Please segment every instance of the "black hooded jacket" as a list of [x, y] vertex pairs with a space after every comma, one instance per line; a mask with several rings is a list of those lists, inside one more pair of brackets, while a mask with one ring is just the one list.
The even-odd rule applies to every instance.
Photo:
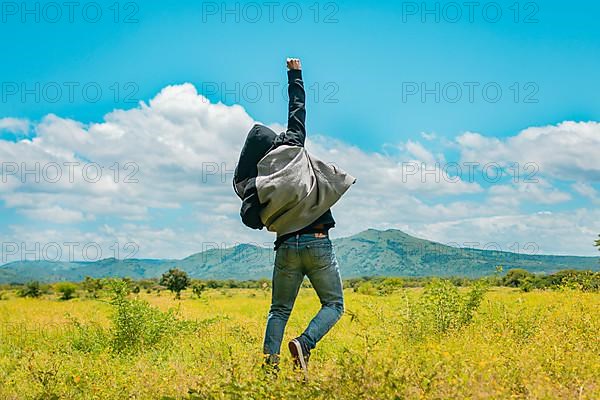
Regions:
[[[257, 164], [268, 152], [282, 145], [299, 146], [304, 147], [306, 136], [305, 118], [306, 119], [305, 94], [301, 70], [289, 70], [288, 75], [288, 85], [289, 102], [287, 130], [278, 135], [266, 126], [260, 125], [254, 125], [248, 135], [240, 156], [234, 175], [234, 189], [242, 201], [242, 205], [240, 213], [243, 223], [252, 229], [262, 229], [264, 225], [260, 218], [261, 205], [259, 200], [255, 182], [257, 174]], [[325, 227], [317, 230], [327, 230], [335, 225], [331, 211], [327, 210], [326, 212], [306, 227], [296, 232], [279, 236], [275, 242], [275, 249], [288, 238], [300, 233], [316, 232], [316, 225]]]

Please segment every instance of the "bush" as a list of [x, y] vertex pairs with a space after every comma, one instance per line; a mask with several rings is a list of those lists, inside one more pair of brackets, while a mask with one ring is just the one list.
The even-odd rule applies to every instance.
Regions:
[[451, 330], [457, 330], [468, 324], [472, 321], [474, 314], [479, 307], [484, 295], [487, 290], [487, 286], [483, 283], [475, 283], [467, 293], [462, 295], [451, 281], [439, 279], [434, 279], [425, 287], [424, 291], [419, 300], [417, 308], [423, 320], [423, 325], [431, 330], [435, 333], [445, 333]]
[[377, 295], [382, 296], [391, 294], [404, 287], [405, 283], [404, 279], [396, 277], [391, 277], [387, 278], [375, 278], [367, 280], [360, 280], [349, 283], [348, 287], [353, 287], [354, 291], [366, 295]]
[[206, 285], [202, 282], [197, 282], [199, 283], [195, 283], [192, 287], [192, 290], [193, 294], [197, 296], [197, 298], [200, 298], [202, 293], [206, 288]]
[[98, 324], [83, 324], [73, 318], [70, 317], [73, 329], [69, 336], [70, 342], [73, 349], [85, 353], [91, 353], [104, 351], [109, 345], [109, 336], [104, 328]]
[[506, 286], [519, 288], [524, 291], [528, 292], [534, 289], [556, 289], [563, 290], [565, 289], [591, 292], [596, 292], [600, 291], [600, 272], [595, 272], [587, 270], [562, 270], [549, 275], [541, 274], [534, 274], [522, 269], [511, 269], [502, 279], [502, 284]]
[[113, 324], [111, 344], [112, 350], [118, 353], [135, 353], [147, 347], [153, 347], [157, 345], [164, 339], [176, 333], [179, 325], [174, 310], [163, 312], [152, 306], [147, 302], [137, 298], [133, 299], [128, 298], [129, 290], [128, 284], [120, 280], [114, 280], [109, 283], [113, 295], [111, 303], [115, 308], [111, 318]]
[[560, 277], [560, 284], [556, 285], [559, 288], [565, 288], [578, 290], [588, 292], [596, 292], [600, 291], [600, 272], [584, 271], [563, 271]]
[[89, 297], [94, 298], [98, 298], [98, 294], [103, 288], [103, 283], [101, 279], [96, 279], [88, 276], [87, 275], [82, 283], [82, 285], [83, 289], [87, 292]]
[[69, 300], [73, 298], [74, 297], [77, 290], [77, 286], [75, 284], [68, 282], [62, 282], [57, 284], [56, 284], [55, 288], [57, 292], [61, 293], [61, 295], [60, 299], [63, 300]]
[[18, 291], [18, 296], [22, 297], [26, 297], [37, 298], [41, 296], [42, 292], [40, 284], [38, 281], [31, 281], [26, 284], [22, 289]]
[[395, 277], [390, 277], [383, 280], [379, 286], [379, 290], [382, 295], [385, 295], [393, 293], [400, 289], [404, 286], [404, 279]]
[[364, 282], [366, 283], [362, 283], [353, 289], [357, 292], [364, 295], [378, 295], [379, 293], [378, 289], [377, 289], [373, 283], [369, 282]]
[[531, 283], [535, 276], [535, 275], [525, 270], [521, 269], [512, 269], [507, 272], [503, 279], [504, 286], [513, 287], [520, 287], [527, 283]]

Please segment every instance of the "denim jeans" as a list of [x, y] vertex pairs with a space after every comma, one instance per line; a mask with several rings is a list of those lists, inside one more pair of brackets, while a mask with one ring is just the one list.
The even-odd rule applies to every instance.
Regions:
[[272, 282], [272, 300], [268, 317], [263, 350], [265, 354], [279, 354], [285, 328], [300, 287], [305, 275], [307, 275], [321, 302], [321, 309], [311, 321], [300, 337], [304, 343], [309, 349], [313, 349], [321, 338], [330, 330], [343, 314], [344, 306], [342, 283], [336, 258], [329, 237], [318, 238], [310, 234], [302, 234], [290, 238], [281, 244], [276, 253]]

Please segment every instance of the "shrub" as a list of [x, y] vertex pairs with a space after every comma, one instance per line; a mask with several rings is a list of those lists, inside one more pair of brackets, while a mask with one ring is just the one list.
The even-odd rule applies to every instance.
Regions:
[[74, 330], [70, 333], [69, 338], [72, 348], [83, 353], [91, 353], [103, 351], [109, 346], [109, 336], [104, 328], [98, 324], [83, 324], [73, 318], [70, 318]]
[[379, 286], [379, 290], [382, 295], [390, 294], [400, 289], [404, 286], [404, 280], [401, 278], [394, 277], [390, 277], [384, 279]]
[[487, 286], [483, 283], [475, 283], [468, 292], [461, 295], [456, 286], [449, 280], [435, 279], [425, 286], [423, 293], [419, 299], [417, 307], [420, 315], [423, 319], [423, 326], [431, 330], [435, 333], [445, 333], [451, 330], [459, 329], [471, 322], [475, 313], [479, 307], [484, 295], [487, 290]]
[[63, 300], [69, 300], [73, 298], [77, 290], [77, 286], [75, 284], [68, 282], [63, 282], [56, 284], [55, 288], [57, 292], [61, 293], [61, 295], [60, 299]]
[[502, 279], [502, 284], [505, 286], [521, 288], [522, 291], [528, 292], [534, 289], [544, 289], [575, 290], [593, 292], [600, 291], [600, 272], [595, 272], [587, 270], [577, 270], [571, 269], [558, 271], [552, 274], [534, 274], [522, 269], [511, 269]]
[[510, 269], [507, 273], [503, 279], [504, 286], [515, 287], [520, 287], [526, 282], [530, 283], [533, 279], [535, 275], [525, 270], [521, 269]]
[[596, 292], [600, 291], [600, 272], [584, 271], [565, 271], [560, 280], [559, 288], [566, 288], [589, 292]]
[[197, 298], [200, 298], [202, 293], [206, 288], [206, 285], [202, 282], [197, 282], [199, 283], [195, 283], [192, 287], [192, 290], [193, 294], [197, 296]]
[[23, 297], [28, 297], [37, 298], [41, 296], [42, 292], [39, 281], [31, 281], [26, 284], [22, 289], [18, 291], [18, 296]]
[[147, 347], [153, 347], [157, 345], [164, 339], [178, 332], [178, 321], [173, 309], [163, 312], [152, 306], [147, 302], [137, 298], [133, 299], [128, 298], [129, 288], [127, 284], [120, 280], [112, 280], [110, 284], [113, 296], [111, 302], [115, 309], [111, 317], [113, 323], [111, 344], [112, 350], [118, 353], [135, 353]]
[[89, 297], [94, 298], [98, 298], [98, 294], [103, 288], [103, 284], [101, 279], [96, 279], [88, 276], [87, 275], [82, 283], [82, 285], [83, 289], [87, 292]]
[[377, 295], [382, 296], [391, 294], [404, 287], [405, 283], [404, 279], [396, 277], [381, 278], [372, 278], [368, 280], [361, 280], [349, 283], [349, 287], [353, 287], [354, 291], [366, 295]]
[[365, 295], [378, 295], [379, 293], [378, 289], [377, 289], [373, 283], [369, 282], [365, 282], [357, 286], [354, 290], [358, 293]]

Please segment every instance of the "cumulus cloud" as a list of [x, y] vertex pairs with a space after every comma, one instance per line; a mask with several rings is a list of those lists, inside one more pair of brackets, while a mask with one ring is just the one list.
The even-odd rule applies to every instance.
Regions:
[[5, 131], [13, 133], [28, 134], [30, 129], [30, 124], [29, 120], [7, 117], [5, 118], [0, 118], [0, 132]]
[[544, 205], [561, 203], [569, 200], [573, 197], [568, 193], [559, 190], [555, 188], [545, 180], [539, 179], [535, 182], [527, 182], [519, 181], [510, 185], [498, 185], [492, 186], [489, 190], [489, 198], [490, 202], [497, 203], [509, 202], [513, 207], [517, 207], [521, 204], [525, 202], [532, 204], [540, 204]]
[[[0, 119], [0, 126], [35, 132], [32, 136], [21, 141], [0, 140], [1, 177], [0, 198], [5, 209], [15, 210], [22, 220], [0, 231], [5, 240], [73, 240], [96, 241], [109, 248], [111, 243], [136, 243], [139, 247], [138, 257], [180, 258], [217, 243], [223, 246], [246, 242], [269, 246], [273, 239], [270, 233], [249, 230], [242, 225], [239, 216], [239, 201], [232, 191], [231, 182], [236, 161], [247, 132], [256, 121], [241, 107], [211, 103], [190, 84], [166, 86], [152, 99], [128, 110], [114, 110], [97, 123], [86, 123], [50, 114], [34, 125], [25, 120]], [[473, 240], [491, 235], [493, 231], [509, 240], [523, 219], [531, 222], [524, 234], [544, 238], [543, 249], [561, 251], [567, 244], [549, 233], [557, 227], [533, 211], [523, 215], [522, 204], [544, 207], [571, 201], [571, 194], [552, 186], [552, 178], [575, 178], [583, 183], [600, 171], [599, 158], [592, 158], [592, 149], [600, 136], [597, 123], [564, 123], [557, 126], [530, 128], [509, 139], [490, 138], [476, 133], [465, 133], [456, 139], [462, 160], [538, 162], [541, 180], [537, 184], [507, 183], [484, 185], [460, 176], [448, 176], [444, 156], [418, 141], [391, 144], [400, 153], [369, 152], [323, 134], [310, 133], [307, 146], [315, 155], [352, 173], [359, 180], [333, 210], [339, 222], [334, 236], [350, 235], [366, 228], [397, 228], [428, 238], [448, 242], [460, 232]], [[561, 231], [579, 244], [596, 226], [587, 222], [577, 227], [561, 226]], [[573, 187], [574, 193], [593, 195], [585, 183]], [[423, 134], [428, 144], [438, 140], [434, 134]], [[269, 125], [278, 132], [285, 128], [275, 122]], [[561, 214], [556, 223], [565, 223], [567, 214]], [[583, 247], [574, 246], [573, 251], [586, 253]], [[51, 227], [40, 229], [37, 225], [40, 221]]]
[[428, 223], [421, 226], [413, 226], [410, 231], [415, 234], [436, 241], [462, 247], [480, 248], [516, 252], [523, 254], [597, 255], [593, 245], [593, 241], [600, 231], [600, 210], [577, 209], [572, 211], [557, 212], [543, 211], [528, 214], [500, 215], [485, 217], [460, 218], [450, 221]]
[[532, 127], [526, 129], [514, 136], [504, 139], [484, 136], [478, 133], [468, 132], [460, 136], [456, 140], [459, 146], [463, 160], [474, 161], [484, 164], [489, 163], [499, 163], [504, 165], [518, 163], [523, 167], [529, 164], [542, 175], [559, 179], [600, 182], [600, 158], [597, 153], [600, 148], [600, 122], [577, 122], [567, 121], [554, 126]]

